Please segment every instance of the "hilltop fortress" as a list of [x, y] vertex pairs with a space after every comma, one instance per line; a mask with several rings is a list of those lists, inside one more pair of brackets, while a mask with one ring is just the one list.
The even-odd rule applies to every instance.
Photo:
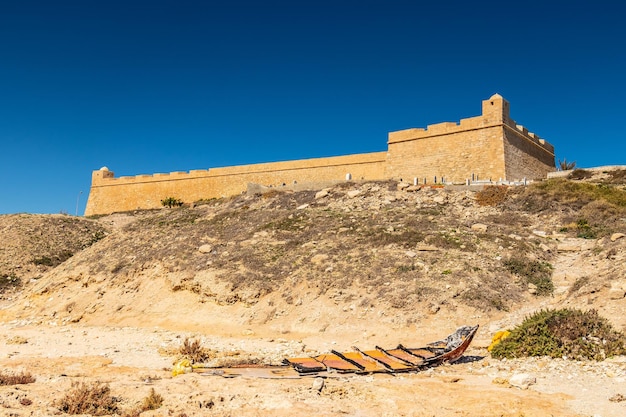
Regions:
[[392, 132], [388, 134], [387, 151], [352, 155], [216, 168], [209, 169], [115, 178], [113, 172], [105, 168], [93, 172], [91, 188], [85, 212], [85, 216], [140, 209], [160, 208], [162, 199], [173, 197], [189, 203], [203, 199], [224, 197], [243, 193], [251, 183], [269, 187], [305, 186], [350, 180], [378, 180], [393, 179], [421, 183], [465, 183], [469, 180], [487, 179], [509, 181], [546, 178], [548, 172], [555, 171], [554, 147], [511, 119], [509, 115], [509, 102], [496, 94], [482, 102], [482, 112], [480, 116], [463, 119], [458, 123], [448, 122]]

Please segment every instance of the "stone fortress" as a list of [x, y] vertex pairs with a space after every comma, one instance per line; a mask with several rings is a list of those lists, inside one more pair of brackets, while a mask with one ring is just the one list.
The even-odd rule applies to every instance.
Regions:
[[460, 183], [464, 184], [478, 180], [515, 181], [542, 179], [555, 170], [554, 147], [511, 119], [509, 115], [509, 104], [499, 93], [482, 102], [482, 112], [480, 116], [463, 119], [458, 123], [450, 122], [428, 125], [426, 129], [414, 128], [388, 133], [388, 151], [341, 156], [256, 164], [117, 178], [105, 167], [93, 172], [91, 188], [85, 212], [86, 216], [141, 209], [159, 208], [163, 199], [173, 197], [188, 203], [204, 199], [225, 197], [243, 193], [252, 183], [267, 187], [312, 188], [325, 184], [349, 180], [395, 180], [423, 184], [443, 183], [448, 184]]

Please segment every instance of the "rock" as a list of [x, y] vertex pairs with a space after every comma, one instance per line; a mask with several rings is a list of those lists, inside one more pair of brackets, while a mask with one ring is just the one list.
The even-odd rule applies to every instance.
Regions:
[[443, 204], [445, 201], [445, 197], [443, 196], [435, 196], [433, 199], [434, 202], [438, 204]]
[[406, 256], [407, 256], [411, 258], [415, 258], [417, 255], [417, 253], [413, 251], [407, 251], [405, 252]]
[[416, 250], [421, 251], [437, 251], [440, 249], [435, 246], [422, 244], [418, 244], [416, 247]]
[[295, 209], [300, 210], [302, 210], [307, 208], [308, 206], [309, 208], [309, 204], [303, 204], [299, 206]]
[[360, 190], [352, 190], [347, 192], [347, 196], [350, 198], [353, 198], [358, 196], [362, 193], [361, 192]]
[[437, 313], [440, 309], [440, 306], [436, 304], [431, 304], [428, 309], [429, 314], [433, 315]]
[[523, 389], [528, 389], [529, 386], [536, 383], [536, 377], [530, 374], [524, 373], [515, 373], [509, 380], [509, 384], [512, 386]]
[[611, 241], [614, 242], [619, 239], [625, 237], [626, 237], [626, 234], [622, 233], [613, 233], [610, 238]]
[[421, 186], [415, 185], [411, 185], [404, 190], [407, 192], [415, 192], [421, 190]]
[[199, 252], [204, 253], [210, 253], [213, 249], [213, 247], [212, 246], [208, 244], [204, 244], [198, 248]]
[[532, 283], [528, 283], [528, 292], [531, 294], [536, 294], [537, 292], [537, 287], [536, 285]]
[[401, 191], [402, 190], [406, 189], [406, 188], [410, 187], [411, 184], [404, 182], [402, 182], [397, 185], [397, 189]]
[[324, 198], [325, 197], [329, 195], [329, 193], [328, 189], [324, 189], [316, 193], [315, 198], [316, 199]]
[[314, 391], [321, 392], [324, 387], [324, 383], [325, 383], [324, 379], [320, 377], [316, 377], [313, 381], [312, 388]]
[[316, 264], [320, 264], [327, 260], [329, 257], [328, 255], [324, 254], [316, 254], [318, 255], [314, 255], [311, 259], [311, 263]]
[[611, 300], [616, 300], [623, 299], [626, 295], [626, 283], [622, 282], [613, 282], [610, 289], [608, 295]]
[[487, 225], [480, 223], [476, 223], [471, 226], [471, 230], [482, 233], [485, 233], [487, 230]]
[[542, 242], [539, 246], [541, 250], [542, 249], [545, 252], [549, 252], [551, 251], [550, 247], [543, 243]]

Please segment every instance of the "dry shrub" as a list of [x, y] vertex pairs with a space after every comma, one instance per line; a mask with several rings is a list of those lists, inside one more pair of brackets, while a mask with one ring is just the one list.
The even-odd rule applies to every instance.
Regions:
[[96, 416], [110, 415], [118, 412], [117, 403], [118, 399], [110, 395], [110, 386], [96, 382], [91, 384], [83, 383], [72, 383], [72, 388], [62, 399], [55, 402], [55, 406], [61, 411], [68, 414], [88, 414]]
[[193, 363], [200, 363], [210, 359], [212, 355], [211, 351], [203, 347], [198, 339], [194, 339], [192, 342], [189, 338], [185, 338], [183, 343], [179, 350], [179, 354], [184, 358], [189, 359]]
[[570, 173], [567, 177], [568, 179], [575, 180], [579, 180], [588, 179], [593, 177], [593, 173], [589, 171], [582, 169], [576, 169]]
[[611, 171], [607, 174], [609, 174], [609, 179], [608, 181], [613, 184], [625, 184], [626, 182], [626, 172], [625, 168], [620, 170]]
[[6, 373], [3, 370], [0, 374], [0, 386], [9, 385], [27, 384], [35, 382], [36, 378], [31, 375], [30, 373], [26, 372], [21, 372], [20, 374]]
[[142, 405], [142, 410], [144, 411], [157, 409], [161, 407], [164, 400], [162, 396], [155, 391], [152, 387], [150, 394], [144, 398]]
[[505, 201], [507, 195], [508, 187], [506, 186], [493, 186], [489, 185], [484, 187], [481, 191], [477, 192], [475, 197], [478, 205], [485, 206], [496, 206], [500, 204]]
[[274, 189], [273, 189], [262, 193], [262, 195], [261, 195], [263, 199], [271, 199], [284, 194], [286, 192]]
[[151, 388], [150, 394], [143, 399], [141, 406], [125, 412], [122, 415], [122, 417], [140, 417], [144, 411], [155, 410], [161, 407], [164, 401], [163, 397], [159, 394], [158, 395], [154, 389], [155, 388]]

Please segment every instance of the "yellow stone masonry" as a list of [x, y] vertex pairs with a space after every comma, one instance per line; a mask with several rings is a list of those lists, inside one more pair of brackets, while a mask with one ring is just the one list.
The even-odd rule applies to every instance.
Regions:
[[93, 172], [91, 188], [85, 212], [86, 216], [116, 212], [161, 207], [161, 200], [171, 196], [188, 203], [204, 199], [232, 196], [246, 191], [250, 183], [270, 187], [314, 186], [325, 183], [352, 180], [377, 180], [392, 179], [431, 184], [435, 182], [463, 183], [468, 179], [516, 180], [545, 178], [548, 172], [555, 171], [554, 149], [552, 145], [530, 132], [510, 119], [508, 102], [497, 94], [482, 102], [482, 115], [461, 120], [459, 124], [449, 122], [430, 125], [425, 129], [408, 129], [389, 133], [387, 152], [381, 152], [248, 165], [116, 178], [106, 167]]

